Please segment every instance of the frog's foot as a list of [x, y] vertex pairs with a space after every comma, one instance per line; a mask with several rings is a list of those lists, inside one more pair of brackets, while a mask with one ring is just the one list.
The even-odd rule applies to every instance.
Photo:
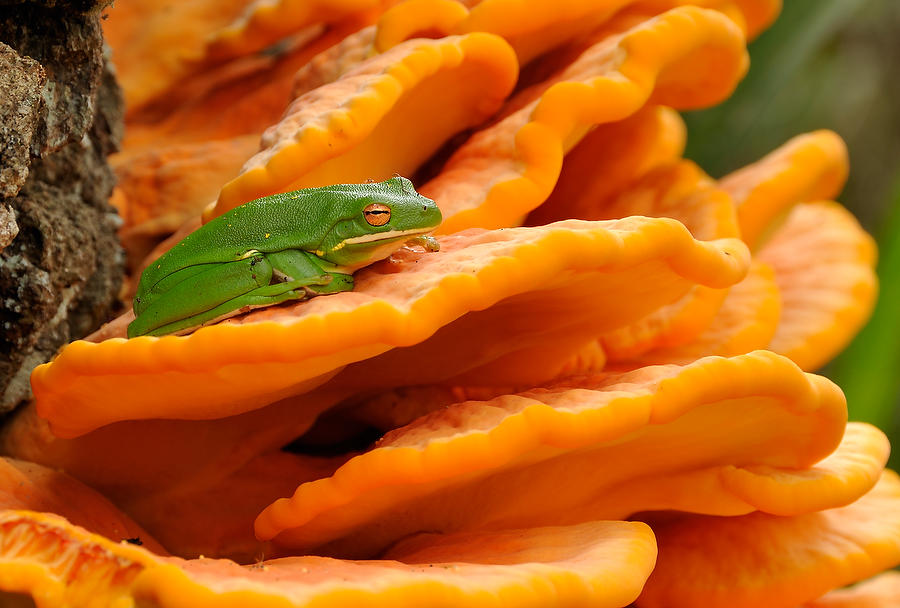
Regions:
[[435, 252], [440, 251], [440, 244], [434, 237], [426, 235], [420, 235], [412, 238], [405, 242], [405, 246], [410, 247], [420, 246], [427, 252]]

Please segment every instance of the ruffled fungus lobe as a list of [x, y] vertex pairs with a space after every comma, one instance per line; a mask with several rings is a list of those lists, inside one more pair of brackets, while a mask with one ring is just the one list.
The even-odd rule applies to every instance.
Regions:
[[765, 237], [766, 231], [777, 225], [779, 218], [783, 218], [791, 207], [797, 203], [833, 199], [842, 189], [848, 174], [847, 150], [843, 141], [836, 133], [822, 130], [795, 137], [762, 159], [721, 179], [721, 186], [731, 194], [736, 204], [743, 238], [752, 248], [756, 248]]
[[781, 316], [781, 298], [772, 267], [755, 259], [746, 278], [728, 290], [727, 295], [709, 325], [689, 342], [684, 344], [655, 348], [622, 364], [628, 367], [646, 365], [674, 363], [684, 365], [701, 357], [713, 355], [729, 357], [768, 347], [774, 336]]
[[0, 588], [29, 594], [45, 606], [74, 606], [151, 605], [163, 608], [193, 608], [197, 606], [257, 606], [262, 607], [309, 606], [341, 608], [355, 605], [416, 608], [423, 605], [488, 605], [496, 607], [592, 605], [604, 608], [619, 608], [635, 600], [652, 568], [657, 553], [652, 531], [642, 522], [592, 522], [576, 526], [455, 535], [430, 535], [413, 538], [393, 548], [382, 561], [355, 562], [316, 557], [291, 557], [242, 566], [228, 560], [160, 558], [140, 547], [114, 543], [48, 514], [7, 511], [0, 513], [0, 529], [5, 537], [18, 539], [16, 544], [5, 549], [0, 575]]
[[900, 594], [900, 571], [889, 571], [847, 588], [832, 591], [817, 600], [804, 604], [803, 608], [893, 608]]
[[815, 195], [835, 195], [846, 175], [845, 149], [839, 137], [828, 131], [799, 136], [761, 161], [724, 178], [719, 184], [735, 196], [743, 227], [749, 226], [750, 233], [741, 234], [756, 250], [754, 268], [744, 282], [733, 287], [713, 323], [688, 344], [651, 351], [629, 362], [637, 364], [685, 362], [706, 354], [733, 355], [764, 347], [790, 357], [805, 370], [817, 369], [840, 351], [870, 316], [877, 290], [874, 242], [844, 208], [833, 202], [802, 203]]
[[[596, 197], [590, 188], [601, 175], [582, 178], [587, 187], [587, 194], [568, 192], [569, 196], [557, 196], [557, 189], [537, 211], [550, 220], [572, 216], [573, 208], [578, 210], [578, 216], [587, 219], [608, 219], [631, 216], [668, 217], [680, 220], [696, 239], [705, 240], [739, 237], [739, 230], [732, 200], [716, 183], [691, 161], [682, 160], [661, 166], [632, 181], [627, 188], [610, 199]], [[727, 290], [697, 286], [677, 302], [658, 309], [640, 321], [603, 336], [599, 344], [610, 362], [629, 360], [653, 348], [670, 347], [688, 343], [709, 325], [727, 294]]]
[[117, 605], [128, 592], [129, 587], [145, 565], [159, 559], [154, 554], [135, 544], [125, 542], [119, 543], [89, 532], [54, 514], [29, 511], [0, 510], [0, 537], [5, 540], [3, 547], [3, 560], [0, 564], [0, 589], [7, 592], [28, 594], [39, 606], [81, 606], [92, 608]]
[[[841, 390], [823, 378], [805, 374], [786, 358], [761, 351], [731, 359], [706, 358], [687, 366], [648, 367], [631, 373], [572, 379], [553, 386], [481, 402], [462, 403], [425, 416], [389, 434], [374, 449], [348, 461], [331, 477], [301, 485], [290, 499], [281, 499], [262, 512], [256, 523], [257, 535], [292, 551], [322, 550], [333, 555], [370, 555], [407, 534], [422, 530], [448, 531], [549, 525], [623, 517], [643, 510], [670, 509], [736, 515], [775, 504], [788, 505], [796, 485], [788, 470], [809, 467], [829, 455], [839, 444], [847, 415]], [[850, 444], [869, 446], [861, 484], [839, 481], [859, 475], [852, 458], [838, 458], [809, 483], [818, 490], [795, 508], [824, 508], [848, 503], [868, 489], [886, 459], [885, 439], [874, 428]], [[730, 471], [737, 466], [765, 476], [757, 467], [770, 467], [774, 483], [751, 482]]]
[[217, 29], [206, 41], [206, 61], [214, 63], [259, 51], [311, 25], [324, 24], [341, 26], [351, 24], [361, 27], [377, 18], [384, 8], [397, 0], [252, 0], [240, 16], [224, 27]]
[[382, 52], [405, 40], [425, 34], [432, 37], [481, 31], [500, 35], [513, 46], [522, 65], [559, 46], [572, 42], [604, 25], [618, 11], [636, 10], [646, 18], [680, 6], [691, 5], [721, 10], [745, 29], [750, 38], [772, 23], [780, 10], [781, 0], [740, 0], [734, 3], [729, 0], [567, 0], [551, 3], [540, 0], [481, 0], [469, 8], [462, 3], [451, 0], [406, 0], [385, 11], [379, 19], [374, 44], [375, 51]]
[[162, 93], [192, 71], [192, 64], [204, 58], [207, 37], [239, 16], [248, 0], [208, 0], [196, 2], [184, 2], [177, 0], [135, 0], [110, 12], [104, 24], [104, 36], [113, 50], [113, 59], [117, 66], [117, 76], [122, 87], [129, 110], [133, 110]]
[[42, 511], [63, 516], [70, 522], [107, 538], [119, 540], [134, 539], [156, 553], [165, 554], [164, 549], [143, 529], [129, 517], [120, 511], [105, 497], [65, 473], [25, 461], [3, 457], [0, 461], [0, 512], [14, 510]]
[[522, 65], [554, 47], [585, 35], [600, 26], [617, 11], [636, 0], [565, 0], [549, 3], [538, 0], [483, 0], [468, 9], [461, 3], [444, 0], [407, 0], [396, 5], [384, 13], [379, 20], [374, 45], [376, 50], [382, 52], [423, 32], [439, 35], [464, 34], [474, 32], [488, 32], [499, 35], [510, 43]]
[[678, 112], [663, 106], [648, 105], [624, 120], [599, 125], [591, 131], [567, 154], [559, 177], [548, 199], [527, 216], [525, 225], [540, 225], [563, 219], [606, 219], [599, 215], [607, 204], [628, 188], [632, 183], [656, 168], [676, 162], [683, 154], [686, 137], [686, 127]]
[[[63, 349], [54, 362], [37, 368], [31, 377], [38, 409], [59, 436], [76, 436], [114, 421], [153, 418], [206, 419], [235, 415], [305, 391], [325, 381], [345, 365], [384, 353], [394, 347], [414, 345], [436, 334], [418, 351], [399, 353], [401, 363], [374, 375], [379, 387], [447, 379], [451, 373], [487, 374], [492, 366], [524, 382], [553, 372], [553, 361], [561, 362], [592, 338], [637, 320], [662, 305], [678, 299], [697, 283], [723, 288], [742, 279], [749, 262], [742, 244], [734, 238], [705, 242], [695, 241], [678, 221], [661, 218], [629, 218], [610, 222], [567, 221], [541, 227], [469, 232], [443, 238], [441, 252], [415, 257], [391, 269], [388, 262], [357, 273], [356, 289], [298, 304], [261, 309], [182, 337], [111, 339], [98, 344], [78, 340]], [[563, 351], [545, 347], [552, 337]], [[310, 421], [320, 412], [306, 411]], [[614, 291], [616, 299], [601, 297]], [[496, 382], [510, 381], [494, 374]], [[650, 294], [642, 286], [654, 284]]]
[[509, 104], [515, 111], [474, 135], [451, 156], [439, 175], [419, 190], [439, 203], [445, 218], [439, 232], [448, 233], [474, 226], [493, 228], [515, 225], [549, 196], [561, 173], [564, 156], [596, 125], [621, 120], [639, 111], [646, 103], [658, 103], [680, 108], [695, 108], [714, 103], [728, 95], [748, 66], [742, 33], [731, 21], [717, 12], [685, 7], [643, 23], [621, 35], [599, 41], [553, 79], [520, 92]]
[[885, 471], [874, 489], [849, 506], [791, 517], [776, 517], [761, 513], [734, 518], [717, 518], [702, 516], [684, 516], [653, 525], [659, 544], [659, 561], [637, 604], [642, 608], [672, 608], [706, 606], [713, 608], [748, 608], [762, 606], [789, 608], [818, 597], [830, 590], [871, 576], [900, 562], [900, 480], [892, 471]]
[[679, 6], [692, 5], [719, 10], [726, 14], [742, 27], [748, 39], [753, 39], [774, 22], [782, 7], [782, 0], [641, 0], [635, 7], [635, 12], [639, 14], [653, 14]]
[[191, 88], [190, 78], [230, 59], [248, 57], [276, 43], [292, 42], [291, 37], [304, 41], [309, 38], [310, 28], [332, 25], [344, 36], [374, 21], [382, 10], [382, 2], [375, 0], [312, 0], [275, 2], [242, 0], [185, 2], [135, 0], [126, 7], [116, 7], [104, 24], [104, 34], [111, 47], [130, 114], [141, 109], [150, 102], [159, 102], [174, 108], [176, 100], [185, 99], [182, 87]]
[[[58, 467], [99, 489], [182, 557], [203, 554], [253, 560], [267, 545], [251, 537], [250, 520], [277, 495], [296, 494], [266, 507], [256, 527], [284, 553], [316, 547], [330, 555], [380, 556], [369, 563], [295, 556], [243, 566], [224, 560], [167, 558], [101, 537], [39, 510], [52, 510], [119, 541], [124, 533], [154, 543], [128, 516], [66, 474], [19, 461], [0, 461], [0, 590], [30, 594], [39, 605], [459, 606], [765, 606], [789, 608], [900, 561], [900, 479], [882, 471], [889, 447], [883, 434], [869, 425], [849, 423], [839, 388], [769, 351], [718, 359], [768, 345], [808, 369], [830, 357], [861, 323], [874, 295], [872, 243], [833, 199], [847, 175], [844, 145], [828, 131], [799, 137], [759, 162], [716, 183], [683, 160], [684, 126], [672, 109], [710, 104], [728, 94], [747, 65], [740, 29], [752, 37], [778, 13], [779, 0], [465, 0], [260, 0], [252, 5], [192, 3], [140, 22], [149, 5], [139, 0], [116, 34], [122, 48], [131, 26], [139, 52], [124, 63], [129, 99], [157, 100], [130, 110], [131, 142], [120, 159], [135, 188], [122, 190], [135, 237], [170, 228], [211, 196], [278, 112], [292, 69], [318, 52], [292, 88], [305, 94], [264, 138], [267, 148], [224, 193], [215, 212], [261, 194], [315, 183], [351, 181], [419, 170], [425, 180], [451, 148], [453, 134], [491, 119], [426, 187], [451, 216], [444, 230], [570, 221], [548, 226], [453, 234], [433, 256], [406, 250], [358, 275], [356, 292], [263, 310], [177, 338], [120, 340], [126, 316], [85, 342], [76, 343], [33, 375], [40, 410], [62, 439], [30, 407], [0, 431], [2, 450]], [[324, 459], [281, 452], [284, 443], [322, 438], [321, 412], [327, 420], [375, 419], [389, 434], [367, 452]], [[885, 577], [804, 605], [818, 608], [878, 600], [897, 587], [896, 578]], [[652, 531], [642, 522], [597, 521], [636, 514], [656, 526], [662, 546], [660, 566], [638, 599], [657, 554]], [[517, 61], [531, 61], [512, 99], [500, 106], [516, 81]], [[380, 410], [388, 389], [401, 395], [394, 412]], [[166, 36], [183, 38], [146, 55]], [[355, 86], [349, 112], [336, 108]], [[451, 38], [402, 42], [406, 37], [447, 35]], [[738, 231], [757, 255], [752, 266]]]
[[[782, 6], [782, 0], [733, 0], [733, 3], [743, 15], [746, 34], [749, 40], [757, 36], [774, 22], [781, 10]], [[712, 0], [715, 5], [718, 0]], [[731, 1], [723, 4], [732, 4]]]
[[[348, 72], [354, 69], [373, 55], [373, 41], [375, 34], [375, 26], [369, 26], [344, 37], [338, 43], [331, 45], [317, 53], [303, 66], [298, 69], [293, 78], [291, 99], [295, 99], [312, 90], [335, 81]], [[448, 0], [455, 4], [455, 0]]]
[[735, 198], [743, 239], [757, 252], [756, 259], [771, 266], [774, 272], [783, 311], [768, 348], [790, 357], [806, 370], [815, 369], [828, 361], [846, 345], [868, 318], [874, 305], [877, 289], [875, 266], [876, 248], [873, 240], [850, 214], [838, 204], [820, 200], [835, 196], [843, 186], [847, 175], [847, 152], [842, 140], [831, 131], [819, 131], [796, 137], [761, 160], [722, 179], [719, 184]]
[[245, 135], [227, 139], [181, 144], [176, 143], [124, 151], [110, 160], [118, 176], [120, 197], [115, 205], [124, 223], [118, 234], [129, 256], [129, 264], [132, 268], [138, 265], [161, 237], [175, 231], [191, 218], [198, 215], [209, 202], [215, 199], [223, 183], [237, 175], [243, 165], [258, 149], [258, 135]]
[[859, 225], [856, 219], [838, 203], [821, 202], [798, 205], [760, 250], [758, 258], [773, 267], [782, 302], [782, 314], [775, 334], [768, 348], [791, 358], [802, 368], [812, 370], [821, 367], [844, 348], [868, 319], [874, 306], [877, 293], [877, 278], [875, 274], [876, 243]]
[[515, 85], [519, 66], [511, 49], [501, 38], [489, 34], [477, 33], [438, 40], [413, 40], [374, 57], [340, 79], [296, 99], [278, 124], [270, 128], [262, 138], [263, 150], [248, 161], [241, 175], [224, 186], [210, 218], [260, 196], [311, 186], [386, 179], [394, 174], [411, 175], [449, 136], [481, 122], [493, 114]]
[[124, 201], [118, 207], [125, 224], [119, 235], [131, 257], [138, 259], [140, 240], [155, 242], [154, 237], [172, 232], [189, 219], [196, 216], [217, 197], [222, 186], [238, 175], [243, 164], [259, 150], [259, 138], [266, 128], [278, 121], [293, 95], [295, 72], [323, 50], [343, 39], [352, 26], [342, 24], [323, 33], [313, 30], [308, 40], [296, 35], [290, 44], [271, 52], [242, 59], [210, 70], [179, 85], [179, 103], [167, 98], [130, 113], [121, 152], [111, 157]]

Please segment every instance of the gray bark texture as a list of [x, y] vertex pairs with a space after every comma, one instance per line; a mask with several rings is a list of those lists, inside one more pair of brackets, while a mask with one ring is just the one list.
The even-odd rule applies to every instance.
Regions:
[[123, 273], [123, 255], [116, 236], [118, 217], [108, 201], [116, 179], [105, 158], [117, 148], [122, 133], [123, 102], [103, 48], [100, 12], [110, 1], [32, 1], [12, 2], [0, 0], [0, 412], [8, 411], [30, 396], [29, 374], [36, 365], [49, 360], [59, 347], [90, 332], [109, 317], [115, 307]]

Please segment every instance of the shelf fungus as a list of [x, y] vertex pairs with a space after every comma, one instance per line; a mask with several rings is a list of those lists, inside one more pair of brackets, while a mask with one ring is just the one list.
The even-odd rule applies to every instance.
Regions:
[[[553, 372], [553, 367], [591, 339], [640, 319], [662, 305], [678, 300], [696, 284], [724, 288], [743, 278], [749, 261], [739, 239], [694, 240], [682, 224], [670, 218], [632, 218], [602, 222], [571, 220], [545, 226], [489, 231], [474, 230], [441, 238], [441, 252], [384, 262], [358, 272], [354, 290], [296, 304], [265, 308], [200, 330], [184, 337], [109, 339], [99, 343], [80, 341], [68, 345], [52, 363], [37, 368], [32, 377], [38, 411], [60, 436], [75, 436], [115, 421], [151, 418], [214, 419], [245, 412], [309, 390], [328, 381], [346, 365], [395, 350], [364, 372], [369, 390], [418, 381], [443, 381], [481, 374], [495, 382], [524, 381]], [[322, 410], [306, 409], [310, 422]], [[612, 291], [618, 294], [614, 301], [601, 296]], [[343, 383], [352, 391], [358, 385], [345, 379]], [[643, 286], [651, 282], [656, 286], [650, 293]], [[551, 335], [556, 346], [547, 349]]]
[[836, 134], [824, 130], [796, 137], [759, 161], [717, 180], [683, 157], [687, 130], [677, 111], [714, 105], [730, 94], [748, 67], [746, 43], [774, 20], [780, 0], [230, 0], [225, 3], [136, 1], [110, 7], [106, 29], [128, 104], [128, 137], [114, 163], [121, 182], [115, 198], [134, 270], [216, 215], [260, 196], [308, 186], [407, 177], [442, 208], [438, 252], [408, 246], [354, 273], [353, 290], [249, 310], [178, 336], [124, 338], [131, 312], [67, 347], [32, 373], [34, 400], [0, 425], [0, 600], [54, 607], [354, 606], [631, 607], [872, 608], [898, 592], [898, 576], [877, 573], [900, 564], [900, 477], [884, 468], [890, 447], [882, 431], [849, 418], [843, 393], [830, 380], [810, 373], [842, 349], [869, 314], [876, 294], [873, 241], [835, 200], [847, 176], [847, 149]]
[[894, 570], [880, 574], [860, 583], [830, 592], [814, 601], [804, 604], [802, 608], [890, 608], [900, 595], [900, 572]]
[[567, 154], [558, 179], [546, 201], [527, 215], [524, 225], [540, 225], [564, 219], [600, 217], [606, 206], [620, 195], [625, 195], [630, 189], [631, 184], [655, 169], [675, 163], [681, 158], [686, 142], [686, 126], [677, 111], [664, 106], [648, 105], [626, 119], [596, 126]]
[[[730, 20], [715, 12], [685, 6], [642, 23], [620, 35], [603, 36], [556, 75], [517, 93], [495, 123], [476, 133], [453, 153], [438, 175], [420, 188], [423, 193], [439, 203], [445, 219], [439, 231], [448, 233], [474, 226], [494, 228], [516, 225], [549, 196], [560, 175], [566, 156], [594, 126], [626, 119], [650, 102], [683, 109], [700, 107], [718, 102], [730, 93], [748, 66], [742, 33]], [[651, 53], [641, 51], [647, 48], [657, 49]]]
[[143, 241], [153, 244], [179, 228], [183, 223], [199, 215], [210, 202], [216, 199], [223, 184], [237, 176], [244, 163], [258, 151], [261, 133], [280, 118], [292, 94], [295, 73], [319, 52], [340, 40], [346, 32], [337, 28], [313, 39], [295, 41], [278, 51], [244, 58], [238, 62], [212, 68], [179, 85], [176, 104], [168, 94], [164, 101], [130, 112], [121, 151], [109, 159], [116, 173], [121, 196], [117, 207], [124, 222], [119, 235], [130, 256], [139, 262]]
[[[110, 539], [130, 541], [134, 544], [140, 544], [159, 554], [167, 554], [161, 545], [129, 517], [120, 511], [104, 496], [63, 472], [13, 458], [3, 457], [0, 461], [0, 513], [15, 511], [39, 511], [53, 513], [64, 517], [70, 522]], [[4, 537], [4, 546], [9, 540]]]
[[642, 0], [627, 12], [632, 12], [636, 18], [685, 5], [693, 5], [705, 8], [718, 10], [724, 13], [742, 28], [748, 40], [752, 40], [773, 23], [780, 12], [783, 0]]
[[[886, 471], [873, 489], [853, 503], [839, 508], [790, 517], [776, 517], [760, 513], [731, 518], [692, 516], [677, 517], [654, 526], [659, 544], [659, 561], [638, 602], [639, 606], [650, 608], [708, 606], [712, 608], [749, 608], [763, 605], [789, 608], [818, 597], [828, 591], [873, 575], [900, 562], [900, 511], [895, 506], [900, 497], [900, 480], [894, 472]], [[684, 571], [698, 573], [696, 577], [684, 577]], [[859, 607], [879, 605], [859, 603]]]
[[[556, 190], [538, 210], [548, 222], [565, 217], [579, 217], [593, 219], [607, 219], [632, 216], [667, 217], [679, 220], [698, 240], [707, 241], [740, 236], [732, 198], [696, 165], [688, 160], [671, 160], [630, 181], [627, 188], [609, 198], [563, 191], [559, 196]], [[640, 321], [606, 334], [600, 340], [599, 345], [610, 362], [628, 361], [653, 348], [670, 347], [691, 342], [713, 319], [729, 290], [698, 285], [676, 302], [657, 309]], [[603, 177], [589, 173], [579, 177], [589, 187]], [[564, 172], [567, 183], [575, 177]]]
[[252, 56], [278, 44], [289, 44], [295, 37], [303, 41], [326, 35], [327, 26], [337, 26], [346, 35], [378, 17], [382, 2], [367, 0], [352, 2], [332, 0], [271, 2], [240, 0], [160, 3], [140, 0], [110, 11], [104, 26], [104, 35], [112, 48], [129, 113], [155, 103], [173, 107], [183, 94], [181, 87], [206, 70], [230, 60]]
[[805, 374], [786, 358], [760, 351], [730, 359], [706, 358], [685, 366], [656, 366], [625, 373], [575, 378], [541, 389], [445, 407], [387, 434], [375, 448], [351, 459], [332, 476], [299, 486], [293, 497], [281, 499], [265, 509], [255, 523], [258, 537], [273, 540], [285, 553], [316, 551], [348, 558], [373, 554], [411, 533], [424, 530], [443, 532], [568, 524], [581, 521], [623, 518], [638, 512], [667, 509], [722, 515], [739, 515], [759, 509], [783, 515], [835, 507], [853, 501], [873, 485], [887, 458], [886, 441], [878, 429], [851, 427], [843, 448], [839, 448], [847, 416], [841, 391], [826, 379]]
[[768, 264], [754, 260], [747, 276], [738, 284], [730, 288], [712, 320], [700, 333], [686, 344], [662, 345], [620, 363], [620, 367], [630, 368], [658, 364], [685, 364], [705, 356], [732, 356], [766, 348], [774, 337], [781, 315], [781, 297], [773, 270]]
[[406, 42], [361, 64], [332, 83], [320, 87], [294, 100], [279, 123], [267, 130], [262, 139], [262, 150], [247, 162], [240, 175], [223, 186], [216, 205], [207, 218], [219, 215], [249, 200], [274, 193], [318, 185], [386, 179], [395, 174], [410, 175], [450, 137], [491, 117], [515, 85], [519, 67], [513, 51], [503, 39], [487, 33], [477, 33], [434, 40], [419, 39]]
[[378, 21], [374, 46], [380, 52], [424, 32], [441, 36], [481, 31], [495, 33], [508, 41], [515, 50], [520, 63], [524, 65], [554, 48], [584, 36], [604, 25], [617, 12], [636, 0], [564, 0], [554, 3], [532, 0], [513, 2], [506, 0], [481, 0], [469, 8], [462, 3], [444, 0], [408, 0], [397, 4], [383, 14]]
[[754, 250], [754, 267], [741, 284], [731, 287], [717, 317], [692, 340], [681, 345], [665, 345], [628, 360], [631, 365], [688, 361], [708, 353], [728, 356], [764, 347], [789, 357], [807, 371], [823, 366], [847, 344], [870, 316], [877, 292], [877, 280], [874, 269], [876, 256], [874, 241], [840, 204], [822, 199], [837, 195], [847, 175], [846, 151], [842, 141], [832, 132], [822, 131], [798, 136], [763, 159], [720, 180], [719, 185], [734, 198], [742, 237]]
[[241, 15], [247, 0], [209, 1], [185, 3], [171, 0], [163, 3], [146, 0], [136, 0], [123, 8], [110, 11], [104, 23], [104, 36], [113, 50], [118, 76], [130, 112], [167, 91], [181, 79], [192, 73], [194, 66], [206, 53], [206, 41], [209, 36]]
[[796, 137], [758, 161], [722, 178], [721, 187], [731, 194], [737, 207], [742, 236], [749, 246], [756, 248], [764, 241], [768, 233], [784, 219], [792, 206], [798, 203], [832, 199], [839, 194], [846, 181], [848, 173], [848, 162], [846, 146], [839, 136], [830, 131], [817, 131]]
[[818, 202], [797, 205], [760, 251], [757, 259], [772, 266], [782, 302], [782, 313], [774, 336], [767, 348], [791, 358], [804, 369], [813, 370], [823, 366], [846, 346], [868, 319], [874, 306], [877, 290], [877, 279], [875, 273], [876, 249], [874, 241], [859, 225], [855, 218], [839, 204], [831, 202]]
[[[487, 597], [493, 607], [592, 605], [601, 608], [619, 608], [636, 599], [655, 562], [656, 547], [652, 531], [642, 522], [593, 522], [573, 526], [450, 535], [428, 534], [406, 540], [391, 549], [381, 560], [351, 561], [312, 556], [259, 561], [243, 566], [229, 560], [164, 558], [129, 543], [117, 543], [72, 525], [59, 516], [25, 511], [0, 511], [0, 530], [5, 538], [16, 538], [12, 546], [4, 545], [4, 561], [0, 566], [0, 588], [33, 597], [43, 606], [70, 606], [151, 605], [173, 608], [204, 606], [309, 606], [342, 608], [351, 605], [417, 608], [423, 605], [483, 605]], [[44, 562], [46, 554], [55, 555], [51, 562]]]
[[117, 195], [112, 201], [123, 221], [119, 237], [127, 253], [129, 267], [135, 269], [159, 240], [177, 231], [187, 221], [197, 216], [209, 202], [215, 198], [224, 181], [238, 174], [243, 164], [258, 150], [258, 135], [250, 134], [226, 139], [191, 143], [174, 143], [124, 150], [110, 159], [118, 180]]

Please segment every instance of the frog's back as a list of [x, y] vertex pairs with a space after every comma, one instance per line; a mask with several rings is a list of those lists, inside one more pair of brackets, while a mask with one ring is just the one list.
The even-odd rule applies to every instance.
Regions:
[[346, 196], [346, 192], [329, 187], [277, 194], [250, 201], [217, 217], [190, 234], [150, 265], [142, 274], [139, 292], [150, 288], [163, 278], [181, 269], [202, 264], [230, 262], [244, 257], [248, 251], [272, 252], [288, 249], [314, 250], [341, 215], [341, 199]]

